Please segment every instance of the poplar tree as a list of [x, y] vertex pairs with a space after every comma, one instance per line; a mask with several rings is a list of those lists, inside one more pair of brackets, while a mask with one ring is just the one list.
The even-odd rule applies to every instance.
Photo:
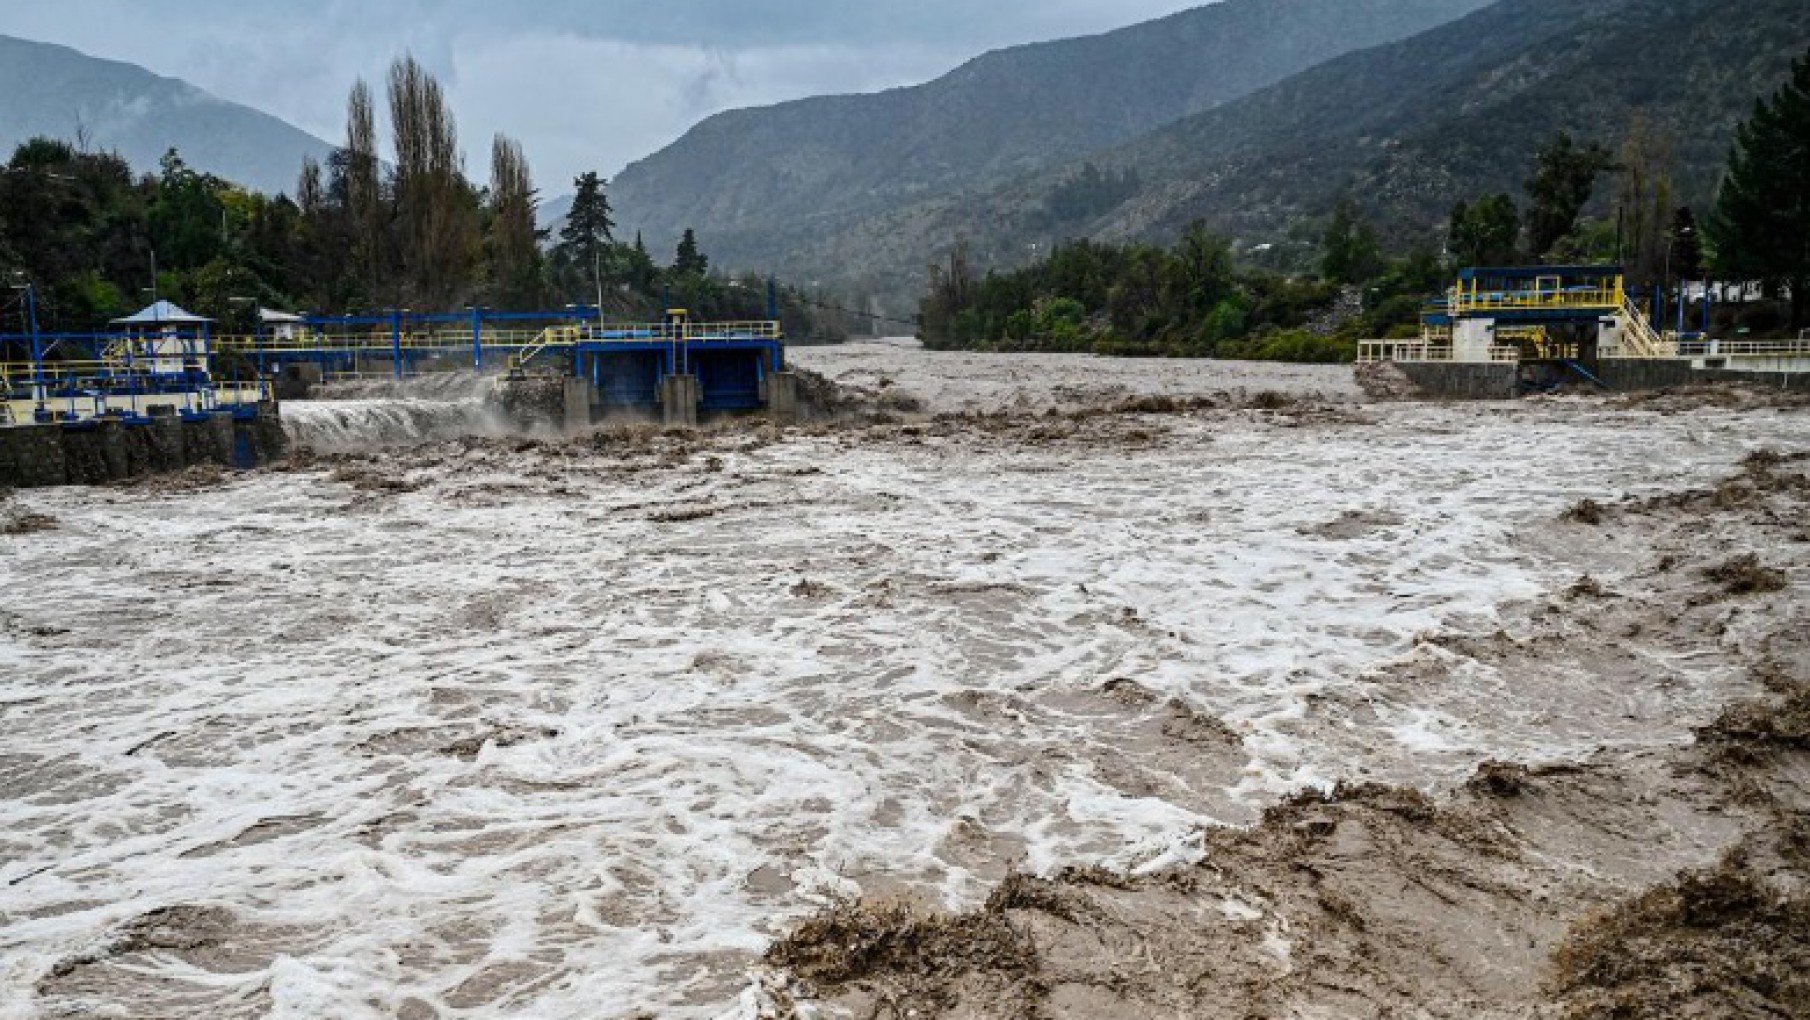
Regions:
[[476, 197], [463, 175], [463, 161], [458, 149], [457, 128], [440, 83], [410, 55], [394, 62], [389, 75], [389, 98], [395, 150], [394, 188], [404, 284], [399, 297], [427, 308], [446, 308], [460, 303], [469, 293], [479, 234]]
[[538, 302], [540, 271], [540, 233], [536, 224], [537, 201], [530, 168], [520, 143], [499, 133], [492, 144], [489, 217], [486, 245], [489, 295], [492, 301], [508, 306], [523, 308]]

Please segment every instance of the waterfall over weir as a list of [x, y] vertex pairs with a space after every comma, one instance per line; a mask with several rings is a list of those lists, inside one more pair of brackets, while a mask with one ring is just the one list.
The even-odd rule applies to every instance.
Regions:
[[450, 440], [466, 437], [501, 436], [523, 431], [502, 409], [494, 380], [469, 374], [443, 374], [400, 380], [364, 380], [326, 385], [317, 390], [317, 399], [289, 401], [282, 405], [282, 417], [290, 442], [322, 452], [346, 452]]

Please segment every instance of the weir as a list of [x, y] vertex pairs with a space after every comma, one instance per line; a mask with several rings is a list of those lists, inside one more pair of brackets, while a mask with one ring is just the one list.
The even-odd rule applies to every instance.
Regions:
[[259, 378], [277, 378], [288, 396], [305, 395], [311, 383], [381, 375], [404, 378], [427, 371], [464, 367], [506, 370], [504, 385], [534, 378], [563, 378], [568, 381], [563, 403], [566, 428], [579, 428], [622, 412], [656, 417], [671, 425], [695, 425], [702, 415], [764, 412], [789, 416], [794, 385], [786, 370], [783, 333], [777, 319], [718, 322], [695, 321], [686, 309], [671, 309], [659, 323], [608, 323], [592, 308], [576, 307], [560, 311], [499, 313], [480, 310], [443, 316], [396, 312], [381, 317], [304, 318], [277, 337], [228, 337], [217, 340], [218, 350], [255, 365]]
[[[434, 372], [497, 371], [503, 391], [522, 390], [529, 405], [552, 383], [538, 422], [573, 431], [624, 413], [653, 418], [673, 427], [694, 427], [707, 416], [763, 413], [788, 421], [797, 410], [795, 378], [787, 371], [782, 330], [777, 319], [700, 323], [684, 309], [673, 309], [658, 323], [609, 323], [592, 306], [540, 312], [387, 313], [381, 316], [304, 317], [259, 315], [276, 328], [245, 335], [215, 334], [212, 322], [161, 301], [108, 333], [39, 334], [0, 335], [0, 486], [111, 479], [158, 469], [158, 457], [120, 458], [121, 471], [68, 470], [92, 443], [84, 438], [104, 426], [125, 436], [148, 435], [174, 421], [199, 428], [218, 421], [243, 427], [245, 438], [225, 444], [213, 461], [249, 467], [281, 453], [278, 399], [302, 399], [319, 383], [374, 377], [402, 379]], [[124, 448], [156, 449], [158, 444], [131, 439]], [[69, 456], [51, 458], [48, 437]]]

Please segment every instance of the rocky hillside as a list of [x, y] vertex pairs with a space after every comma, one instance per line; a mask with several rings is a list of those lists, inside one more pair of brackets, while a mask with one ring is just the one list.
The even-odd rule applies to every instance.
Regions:
[[265, 192], [292, 192], [304, 154], [325, 160], [330, 144], [265, 113], [220, 99], [180, 80], [162, 77], [136, 65], [93, 58], [66, 47], [0, 36], [0, 126], [0, 145], [8, 155], [18, 143], [38, 135], [78, 142], [85, 133], [88, 148], [119, 151], [138, 172], [151, 172], [164, 152], [175, 146], [191, 166]]
[[1539, 143], [1557, 129], [1616, 147], [1637, 112], [1676, 135], [1682, 198], [1702, 205], [1710, 200], [1738, 120], [1751, 111], [1755, 97], [1778, 86], [1810, 45], [1810, 5], [1798, 0], [1504, 0], [1489, 9], [1416, 38], [1336, 60], [1238, 104], [1182, 121], [1130, 145], [1114, 158], [1164, 186], [1087, 226], [1107, 236], [1163, 236], [1203, 217], [1236, 234], [1273, 234], [1292, 222], [1324, 212], [1331, 192], [1347, 187], [1384, 220], [1424, 225], [1445, 215], [1454, 201], [1489, 190], [1519, 193]]
[[1257, 93], [1181, 120], [1106, 152], [1087, 156], [1111, 173], [1135, 174], [1140, 187], [1112, 207], [1081, 219], [1051, 223], [1049, 197], [1082, 171], [1076, 162], [959, 194], [944, 194], [883, 215], [844, 219], [825, 230], [796, 229], [781, 236], [773, 249], [794, 273], [853, 267], [833, 277], [847, 286], [897, 294], [922, 279], [922, 267], [961, 236], [971, 240], [974, 262], [984, 267], [1016, 264], [1068, 237], [1167, 241], [1196, 219], [1248, 243], [1281, 240], [1325, 214], [1339, 192], [1349, 189], [1398, 241], [1434, 237], [1453, 202], [1489, 191], [1519, 192], [1539, 143], [1557, 129], [1615, 146], [1638, 111], [1677, 135], [1683, 202], [1708, 203], [1736, 124], [1760, 94], [1776, 87], [1810, 44], [1810, 6], [1799, 0], [1504, 0], [1409, 39], [1342, 56]]
[[887, 213], [922, 200], [1031, 173], [1131, 139], [1190, 114], [1222, 105], [1345, 52], [1398, 39], [1474, 10], [1487, 0], [1229, 0], [1100, 36], [1020, 47], [986, 55], [929, 84], [877, 94], [815, 98], [768, 108], [729, 112], [707, 120], [669, 148], [630, 167], [616, 179], [613, 198], [625, 237], [640, 229], [655, 249], [667, 249], [685, 227], [698, 227], [718, 265], [765, 263], [775, 257], [775, 236], [832, 232], [853, 218]]

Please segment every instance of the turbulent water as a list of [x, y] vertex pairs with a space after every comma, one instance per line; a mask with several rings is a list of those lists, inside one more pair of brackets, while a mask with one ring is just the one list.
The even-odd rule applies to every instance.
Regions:
[[283, 424], [292, 443], [328, 453], [410, 445], [466, 437], [501, 436], [514, 428], [497, 406], [493, 380], [465, 373], [446, 373], [399, 380], [362, 380], [321, 386], [314, 399], [285, 402], [282, 407]]
[[[61, 527], [3, 541], [0, 587], [30, 594], [0, 612], [0, 1002], [0, 1016], [89, 1009], [109, 1015], [711, 1017], [731, 1008], [747, 966], [780, 927], [836, 895], [905, 889], [947, 904], [969, 903], [1014, 863], [1039, 871], [1077, 862], [1137, 868], [1193, 857], [1201, 825], [1248, 822], [1280, 792], [1351, 776], [1447, 785], [1486, 758], [1562, 759], [1604, 744], [1676, 740], [1725, 693], [1719, 663], [1654, 661], [1667, 680], [1664, 712], [1588, 710], [1576, 676], [1506, 691], [1479, 665], [1473, 689], [1384, 698], [1364, 678], [1377, 664], [1430, 652], [1416, 639], [1447, 625], [1489, 629], [1505, 603], [1569, 581], [1514, 536], [1575, 501], [1705, 482], [1760, 442], [1810, 443], [1806, 421], [1715, 409], [1674, 417], [1588, 405], [1375, 408], [1320, 419], [1253, 412], [862, 432], [821, 431], [629, 449], [427, 451], [361, 467], [250, 476], [210, 491], [54, 490], [16, 497]], [[429, 434], [413, 399], [287, 406], [296, 438], [325, 445]], [[955, 373], [1026, 391], [1098, 385], [1083, 362], [1004, 358]], [[883, 370], [901, 388], [947, 363], [903, 352], [820, 365], [831, 374]], [[1336, 390], [1342, 377], [1325, 373], [1272, 384]]]

